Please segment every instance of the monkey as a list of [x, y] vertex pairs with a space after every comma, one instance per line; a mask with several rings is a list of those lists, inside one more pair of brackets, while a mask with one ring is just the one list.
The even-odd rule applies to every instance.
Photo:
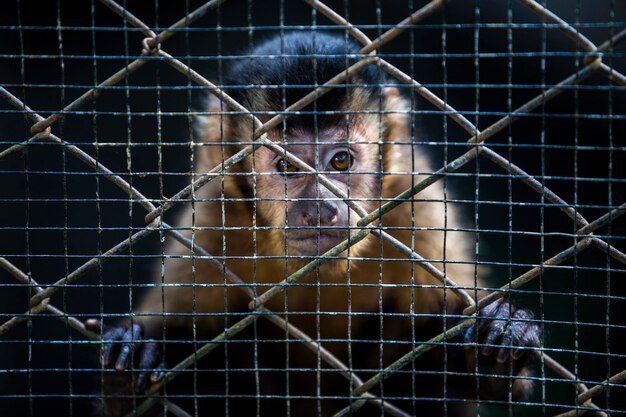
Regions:
[[[430, 154], [414, 143], [411, 104], [374, 63], [367, 65], [267, 132], [267, 137], [315, 169], [314, 173], [302, 170], [283, 155], [262, 147], [197, 191], [175, 223], [187, 237], [223, 263], [221, 269], [174, 239], [167, 244], [154, 276], [154, 285], [144, 294], [130, 320], [112, 325], [89, 319], [88, 327], [102, 333], [103, 411], [108, 416], [124, 415], [139, 403], [146, 388], [159, 381], [168, 365], [191, 353], [251, 312], [248, 288], [258, 296], [338, 244], [356, 236], [360, 216], [344, 201], [318, 182], [317, 172], [371, 213], [433, 172]], [[371, 377], [420, 344], [463, 320], [463, 301], [390, 243], [370, 234], [331, 259], [325, 259], [304, 278], [266, 302], [265, 307], [305, 333], [363, 378]], [[195, 368], [166, 384], [167, 395], [197, 414], [332, 415], [357, 400], [351, 393], [354, 386], [275, 324], [259, 318], [244, 331], [228, 340]], [[530, 312], [503, 298], [478, 311], [478, 321], [464, 334], [419, 356], [408, 366], [380, 383], [370, 392], [410, 414], [461, 416], [475, 415], [482, 401], [504, 404], [525, 399], [531, 393], [532, 350], [540, 346], [541, 333]], [[224, 91], [263, 123], [357, 61], [359, 46], [343, 35], [317, 32], [294, 32], [268, 38], [248, 51], [245, 59], [233, 62], [223, 83]], [[470, 253], [474, 237], [462, 228], [462, 214], [447, 201], [442, 184], [438, 181], [381, 217], [372, 227], [388, 232], [476, 296], [484, 284]], [[194, 165], [196, 174], [206, 173], [253, 142], [256, 128], [249, 114], [229, 111], [217, 98], [208, 99], [206, 114], [200, 123]], [[236, 274], [245, 284], [228, 283], [224, 267]], [[367, 405], [359, 413], [380, 415], [380, 408]], [[190, 386], [177, 390], [177, 384], [186, 378]]]

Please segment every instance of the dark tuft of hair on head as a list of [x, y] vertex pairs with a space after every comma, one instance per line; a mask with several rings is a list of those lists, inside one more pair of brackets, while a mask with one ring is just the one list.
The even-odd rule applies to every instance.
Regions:
[[[228, 94], [247, 108], [255, 110], [255, 99], [259, 96], [253, 93], [253, 89], [263, 88], [265, 97], [279, 109], [289, 106], [311, 91], [317, 85], [322, 84], [348, 68], [359, 60], [360, 45], [342, 33], [333, 34], [325, 32], [298, 31], [289, 33], [282, 36], [276, 36], [264, 41], [249, 51], [245, 58], [234, 63], [228, 72], [230, 76], [225, 82], [226, 86], [233, 87], [228, 89]], [[345, 81], [344, 85], [358, 85], [361, 94], [365, 94], [371, 97], [377, 97], [380, 92], [381, 73], [374, 64], [366, 66]], [[333, 112], [341, 109], [347, 98], [346, 88], [340, 85], [323, 95], [313, 104], [306, 107], [303, 111]]]

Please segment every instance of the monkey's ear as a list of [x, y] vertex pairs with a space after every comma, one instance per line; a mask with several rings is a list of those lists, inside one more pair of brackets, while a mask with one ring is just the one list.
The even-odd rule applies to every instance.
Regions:
[[198, 167], [202, 170], [209, 170], [223, 162], [222, 159], [222, 144], [229, 135], [230, 117], [227, 113], [228, 107], [221, 102], [218, 98], [209, 93], [202, 106], [202, 114], [195, 117], [194, 124], [195, 132], [194, 141], [200, 144], [198, 151], [199, 156], [198, 160], [207, 166]]
[[200, 107], [200, 114], [195, 116], [194, 124], [196, 136], [201, 140], [206, 140], [204, 134], [206, 126], [210, 121], [212, 116], [219, 115], [220, 112], [227, 110], [227, 108], [217, 97], [212, 94], [207, 94], [202, 100]]
[[386, 140], [392, 142], [407, 142], [412, 139], [408, 137], [409, 133], [409, 104], [396, 87], [384, 87], [383, 90], [384, 99], [385, 121]]
[[206, 105], [208, 109], [208, 112], [213, 113], [214, 113], [226, 110], [228, 108], [219, 98], [212, 94], [209, 94], [207, 100]]
[[383, 87], [383, 94], [385, 98], [386, 99], [398, 98], [402, 97], [399, 91], [396, 87], [389, 86], [385, 86], [387, 87]]
[[384, 101], [384, 136], [385, 144], [383, 147], [383, 164], [385, 172], [401, 171], [404, 170], [403, 164], [406, 160], [405, 156], [407, 149], [407, 145], [399, 145], [411, 142], [410, 131], [410, 119], [409, 114], [410, 106], [406, 99], [402, 96], [397, 88], [393, 87], [383, 87]]

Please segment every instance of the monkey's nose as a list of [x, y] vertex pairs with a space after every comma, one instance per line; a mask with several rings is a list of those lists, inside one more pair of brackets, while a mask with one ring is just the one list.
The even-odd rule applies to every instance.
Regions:
[[320, 222], [322, 226], [332, 226], [336, 224], [338, 220], [339, 211], [337, 207], [329, 204], [326, 204], [321, 208], [322, 210]]
[[338, 221], [339, 217], [339, 212], [338, 208], [332, 205], [328, 204], [322, 204], [322, 206], [318, 208], [316, 205], [307, 209], [302, 212], [302, 221], [304, 225], [311, 226], [316, 226], [318, 223], [318, 219], [321, 226], [331, 226], [335, 225]]
[[332, 226], [336, 224], [338, 220], [338, 215], [336, 214], [334, 215], [333, 215], [325, 225], [330, 226]]

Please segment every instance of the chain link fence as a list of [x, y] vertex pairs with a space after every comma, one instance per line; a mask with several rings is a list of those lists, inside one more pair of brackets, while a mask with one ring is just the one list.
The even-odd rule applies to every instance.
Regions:
[[[476, 322], [476, 311], [503, 297], [513, 295], [533, 306], [545, 337], [536, 353], [535, 392], [530, 399], [483, 412], [537, 415], [617, 415], [623, 412], [626, 373], [624, 263], [623, 242], [624, 186], [625, 50], [626, 24], [622, 2], [608, 0], [597, 9], [585, 2], [538, 2], [531, 0], [500, 2], [409, 2], [401, 6], [374, 2], [368, 4], [373, 20], [366, 21], [355, 2], [278, 2], [273, 6], [235, 0], [144, 7], [108, 0], [79, 5], [59, 0], [48, 19], [29, 17], [31, 3], [17, 1], [6, 8], [1, 30], [7, 34], [1, 57], [19, 76], [0, 78], [0, 118], [5, 134], [0, 137], [0, 164], [3, 244], [0, 248], [0, 291], [2, 298], [0, 400], [17, 415], [43, 415], [59, 406], [62, 413], [84, 415], [84, 403], [98, 400], [97, 386], [87, 381], [105, 371], [84, 358], [95, 355], [101, 337], [83, 325], [88, 318], [97, 317], [113, 321], [130, 315], [138, 292], [145, 287], [151, 258], [163, 259], [163, 242], [174, 239], [224, 271], [225, 282], [245, 287], [251, 312], [204, 344], [194, 337], [194, 354], [177, 363], [171, 363], [160, 382], [149, 387], [146, 397], [137, 397], [134, 416], [162, 409], [175, 415], [203, 415], [208, 411], [184, 410], [166, 388], [188, 370], [199, 372], [198, 361], [259, 320], [270, 322], [307, 347], [322, 366], [344, 374], [352, 387], [351, 398], [337, 415], [359, 414], [363, 405], [379, 407], [382, 414], [408, 415], [376, 392], [379, 385], [431, 349], [461, 335]], [[417, 184], [370, 213], [320, 173], [317, 180], [361, 217], [350, 245], [371, 235], [392, 245], [466, 303], [466, 317], [426, 343], [408, 347], [400, 359], [377, 372], [359, 372], [332, 354], [316, 336], [307, 334], [265, 306], [272, 299], [348, 248], [347, 240], [270, 288], [253, 289], [167, 219], [179, 206], [191, 203], [196, 192], [265, 147], [306, 172], [316, 171], [266, 134], [344, 81], [351, 74], [372, 63], [406, 94], [423, 120], [444, 136], [417, 135], [422, 144], [446, 151], [439, 168]], [[207, 172], [189, 177], [189, 166], [194, 164], [194, 141], [183, 142], [193, 131], [199, 91], [207, 91], [231, 111], [250, 114], [205, 73], [236, 57], [220, 43], [232, 34], [231, 45], [245, 45], [256, 33], [314, 29], [344, 32], [362, 45], [360, 60], [264, 123], [255, 118], [255, 142]], [[440, 180], [467, 187], [453, 203], [470, 207], [474, 217], [476, 264], [490, 266], [493, 285], [480, 295], [456, 282], [376, 224], [383, 216]], [[57, 66], [56, 84], [45, 73], [49, 65]], [[540, 82], [524, 81], [525, 72], [540, 74]], [[395, 25], [383, 22], [401, 13], [408, 14]], [[483, 255], [477, 243], [492, 246], [491, 257]], [[498, 46], [491, 50], [482, 44], [493, 36]], [[500, 98], [480, 106], [490, 93]], [[210, 54], [197, 45], [212, 43]], [[180, 111], [178, 99], [186, 103], [187, 111]], [[421, 63], [437, 77], [419, 70]], [[244, 21], [228, 26], [228, 19]]]

